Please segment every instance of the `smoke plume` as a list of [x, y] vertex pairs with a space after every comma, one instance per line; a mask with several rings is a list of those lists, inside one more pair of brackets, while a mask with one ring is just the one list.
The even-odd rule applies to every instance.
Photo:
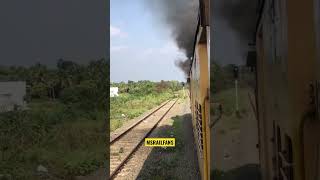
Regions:
[[257, 13], [257, 0], [221, 0], [221, 6], [219, 12], [220, 15], [228, 24], [239, 36], [241, 40], [247, 41], [251, 41], [254, 37], [254, 34], [256, 25]]
[[175, 61], [175, 65], [178, 67], [185, 73], [186, 77], [188, 76], [188, 73], [190, 69], [191, 63], [191, 59], [188, 59], [184, 60], [179, 60]]
[[180, 50], [186, 54], [187, 60], [178, 60], [174, 63], [182, 69], [187, 76], [190, 68], [191, 57], [193, 56], [193, 51], [194, 39], [196, 30], [198, 13], [198, 0], [145, 0], [146, 2], [152, 9], [154, 14], [166, 25], [167, 25], [171, 32], [171, 34]]

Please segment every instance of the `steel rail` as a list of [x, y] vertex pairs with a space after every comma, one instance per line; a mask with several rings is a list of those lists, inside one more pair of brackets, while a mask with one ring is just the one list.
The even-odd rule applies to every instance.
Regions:
[[132, 150], [124, 159], [115, 169], [111, 174], [109, 178], [110, 180], [114, 178], [117, 174], [118, 172], [129, 159], [132, 155], [136, 152], [143, 142], [145, 138], [149, 136], [161, 121], [168, 113], [176, 103], [178, 100], [177, 98], [175, 101], [170, 107], [153, 126], [144, 136], [139, 142]]

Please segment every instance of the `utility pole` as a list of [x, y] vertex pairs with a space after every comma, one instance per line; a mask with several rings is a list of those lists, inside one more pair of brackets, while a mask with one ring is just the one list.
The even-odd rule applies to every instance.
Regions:
[[187, 97], [186, 96], [185, 91], [185, 83], [182, 82], [183, 90], [183, 98]]

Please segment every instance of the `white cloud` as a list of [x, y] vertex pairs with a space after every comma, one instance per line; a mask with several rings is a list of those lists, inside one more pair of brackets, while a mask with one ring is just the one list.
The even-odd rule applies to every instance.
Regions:
[[124, 50], [128, 48], [127, 46], [111, 46], [110, 49], [111, 52], [116, 52]]
[[173, 79], [183, 81], [185, 80], [183, 72], [175, 65], [175, 61], [181, 58], [184, 58], [184, 54], [179, 51], [179, 49], [174, 42], [167, 41], [169, 42], [156, 46], [145, 47], [137, 46], [127, 46], [124, 44], [115, 44], [111, 45], [111, 52], [110, 56], [111, 62], [111, 79], [114, 81], [141, 80], [143, 79], [159, 81], [160, 80], [166, 80]]
[[171, 41], [169, 41], [169, 42], [160, 47], [155, 48], [153, 47], [148, 48], [144, 50], [142, 50], [144, 56], [166, 56], [168, 55], [174, 57], [185, 57], [185, 56], [179, 49], [175, 43]]
[[119, 37], [123, 38], [128, 36], [128, 35], [127, 33], [122, 31], [120, 28], [110, 25], [110, 36], [113, 37]]
[[174, 42], [170, 41], [168, 43], [164, 44], [164, 45], [161, 49], [160, 47], [160, 52], [163, 53], [180, 53], [180, 52], [177, 46]]

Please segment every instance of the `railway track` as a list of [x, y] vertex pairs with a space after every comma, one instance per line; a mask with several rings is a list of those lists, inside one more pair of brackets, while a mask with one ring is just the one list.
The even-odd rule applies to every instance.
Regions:
[[109, 178], [112, 179], [116, 176], [119, 171], [143, 142], [146, 137], [148, 137], [160, 122], [167, 114], [171, 109], [177, 101], [178, 99], [172, 100], [165, 103], [161, 106], [133, 125], [124, 132], [117, 136], [117, 137], [110, 141], [110, 174]]
[[149, 117], [157, 111], [170, 102], [170, 100], [169, 100], [165, 102], [154, 110], [142, 118], [132, 125], [127, 129], [121, 133], [117, 135], [110, 140], [110, 145], [111, 145], [119, 139], [124, 135], [129, 132], [130, 132], [131, 128], [132, 129], [139, 124]]

